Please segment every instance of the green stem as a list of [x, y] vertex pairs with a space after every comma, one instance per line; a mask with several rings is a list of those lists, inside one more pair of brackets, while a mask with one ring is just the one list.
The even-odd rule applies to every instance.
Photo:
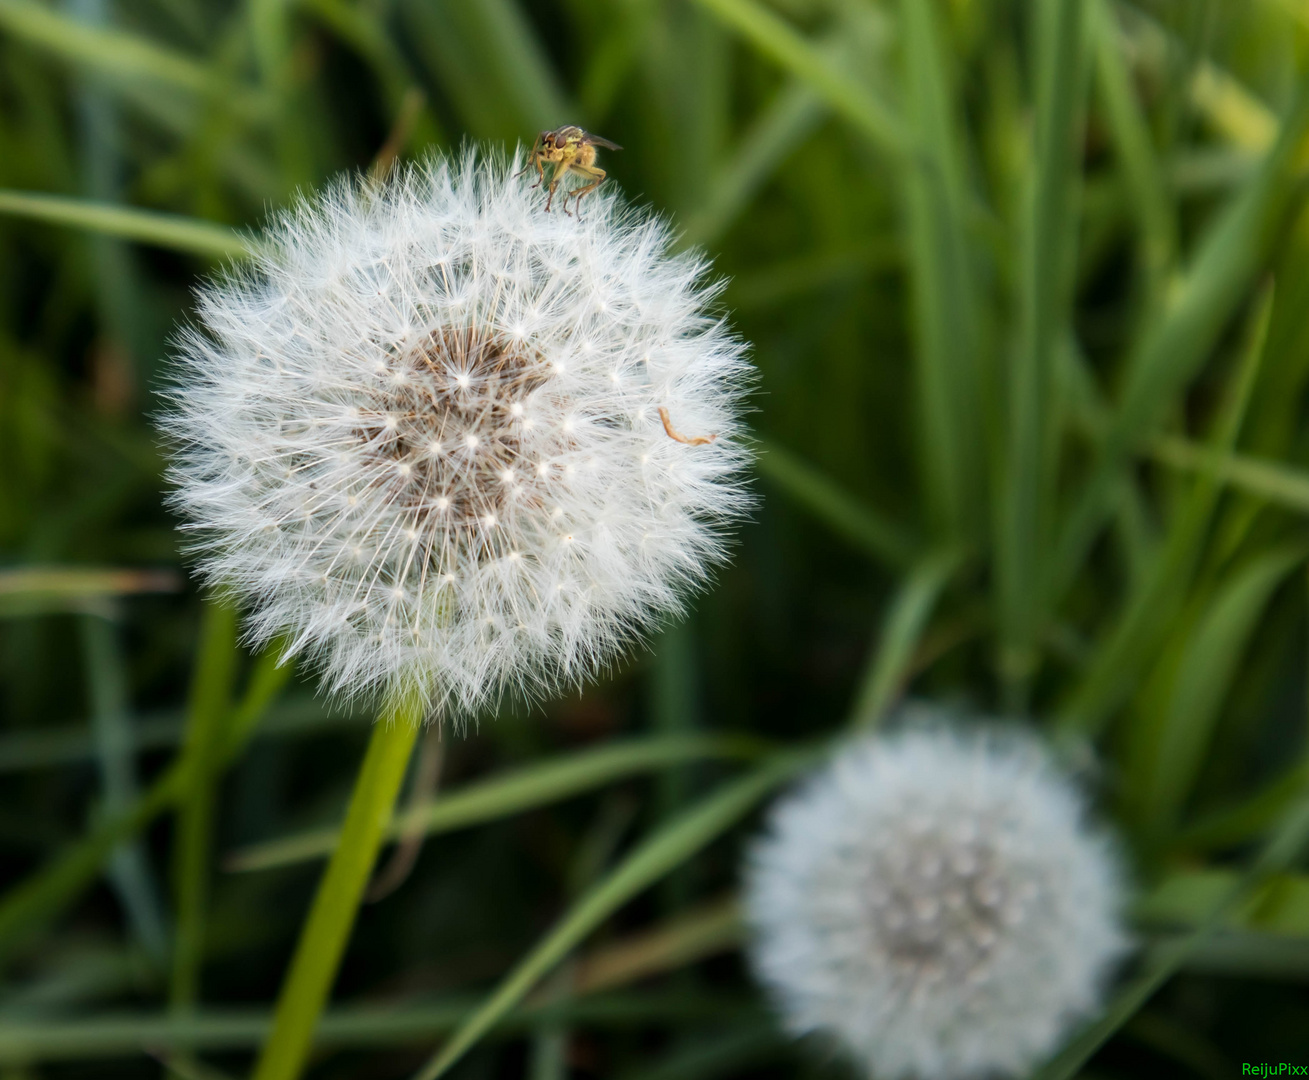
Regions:
[[[35, 942], [40, 929], [62, 913], [98, 875], [104, 863], [116, 847], [148, 826], [156, 817], [185, 797], [194, 763], [189, 754], [182, 754], [129, 808], [98, 825], [85, 837], [0, 897], [0, 969], [18, 944]], [[222, 739], [221, 759], [225, 764], [236, 758], [259, 722], [292, 673], [292, 664], [279, 662], [281, 644], [269, 648], [255, 665], [242, 701], [233, 714]]]
[[416, 693], [392, 694], [376, 724], [349, 805], [339, 844], [320, 883], [275, 1010], [273, 1031], [261, 1054], [252, 1080], [295, 1080], [303, 1071], [320, 1013], [325, 1007], [374, 863], [386, 832], [423, 716], [424, 704]]
[[222, 772], [217, 752], [232, 706], [232, 686], [239, 654], [237, 648], [237, 611], [219, 600], [205, 604], [196, 671], [192, 681], [184, 756], [192, 764], [185, 794], [179, 803], [174, 868], [177, 921], [169, 1000], [180, 1010], [194, 1005], [198, 995], [208, 901], [209, 870], [216, 782]]

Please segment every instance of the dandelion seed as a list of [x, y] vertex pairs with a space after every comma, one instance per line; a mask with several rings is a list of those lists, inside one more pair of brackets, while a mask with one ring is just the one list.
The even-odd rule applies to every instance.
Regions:
[[[180, 339], [180, 370], [164, 427], [176, 442], [173, 504], [186, 516], [206, 579], [237, 594], [251, 611], [247, 632], [255, 643], [281, 635], [318, 662], [328, 688], [348, 695], [407, 679], [448, 715], [465, 717], [512, 690], [535, 696], [584, 679], [662, 617], [676, 612], [724, 554], [724, 528], [749, 506], [739, 475], [749, 456], [740, 441], [739, 402], [750, 375], [741, 346], [709, 309], [717, 293], [696, 256], [672, 255], [669, 228], [599, 192], [585, 221], [544, 214], [516, 166], [468, 154], [456, 162], [438, 159], [383, 185], [342, 185], [282, 216], [253, 264], [201, 289], [197, 326]], [[662, 405], [723, 434], [712, 446], [677, 448], [687, 462], [675, 475], [639, 467], [651, 452], [667, 457], [667, 436], [641, 421]], [[649, 377], [616, 390], [611, 374], [646, 360]], [[560, 543], [560, 536], [591, 536], [604, 515], [604, 543]], [[605, 312], [596, 314], [592, 284], [607, 281]], [[396, 605], [381, 583], [407, 599]]]
[[1118, 918], [1124, 897], [1118, 863], [1107, 840], [1084, 825], [1082, 800], [1031, 736], [995, 729], [969, 733], [933, 723], [850, 744], [821, 772], [774, 808], [768, 834], [753, 847], [745, 878], [754, 967], [792, 1033], [827, 1036], [874, 1077], [944, 1080], [1023, 1072], [1054, 1050], [1071, 1025], [1099, 1009], [1105, 977], [1126, 946]]

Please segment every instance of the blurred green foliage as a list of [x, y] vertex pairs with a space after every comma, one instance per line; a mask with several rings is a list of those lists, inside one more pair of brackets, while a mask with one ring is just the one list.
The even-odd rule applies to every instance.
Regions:
[[663, 212], [731, 278], [723, 303], [758, 363], [759, 512], [697, 614], [581, 696], [492, 718], [446, 746], [440, 797], [405, 810], [394, 836], [433, 835], [398, 888], [362, 913], [320, 1035], [314, 1077], [408, 1077], [463, 1023], [457, 1077], [839, 1077], [841, 1066], [782, 1041], [742, 969], [734, 868], [753, 807], [802, 761], [791, 750], [881, 719], [905, 691], [1042, 724], [1127, 836], [1142, 896], [1136, 913], [1145, 953], [1107, 1018], [1045, 1073], [1065, 1077], [1094, 1052], [1093, 1074], [1234, 1076], [1243, 1061], [1309, 1061], [1309, 878], [1300, 872], [1308, 793], [1309, 219], [1309, 2], [1305, 0], [498, 0], [0, 0], [0, 1077], [231, 1076], [248, 1070], [366, 739], [367, 718], [340, 714], [288, 671], [238, 648], [230, 615], [200, 600], [161, 502], [162, 453], [148, 418], [167, 379], [167, 342], [197, 277], [243, 249], [265, 214], [340, 172], [477, 139], [512, 147], [544, 128], [576, 122], [627, 147], [604, 158], [614, 185]]

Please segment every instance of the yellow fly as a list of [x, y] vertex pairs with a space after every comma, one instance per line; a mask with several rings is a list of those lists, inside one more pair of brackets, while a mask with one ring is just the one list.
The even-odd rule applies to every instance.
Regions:
[[591, 182], [564, 193], [563, 206], [565, 214], [569, 214], [566, 203], [569, 197], [573, 196], [580, 221], [580, 201], [582, 197], [599, 187], [606, 177], [606, 172], [595, 165], [598, 147], [616, 150], [623, 149], [617, 144], [589, 133], [576, 126], [566, 126], [555, 130], [541, 132], [534, 144], [523, 172], [536, 168], [538, 172], [537, 188], [546, 182], [545, 167], [550, 164], [553, 169], [547, 188], [548, 194], [544, 210], [550, 211], [553, 196], [561, 180], [570, 172]]

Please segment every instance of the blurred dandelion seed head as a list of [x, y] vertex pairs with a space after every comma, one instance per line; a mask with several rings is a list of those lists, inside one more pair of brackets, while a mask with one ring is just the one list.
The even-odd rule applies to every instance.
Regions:
[[[742, 345], [710, 310], [717, 294], [701, 258], [670, 254], [671, 235], [665, 223], [623, 207], [611, 193], [594, 195], [585, 220], [541, 212], [541, 201], [511, 164], [469, 153], [456, 162], [438, 158], [382, 186], [342, 184], [282, 215], [254, 265], [205, 286], [198, 296], [198, 324], [180, 339], [180, 371], [163, 426], [176, 443], [173, 504], [186, 516], [206, 579], [239, 595], [251, 609], [249, 636], [261, 642], [280, 634], [319, 662], [329, 689], [350, 695], [400, 679], [417, 684], [437, 711], [465, 717], [512, 689], [532, 696], [587, 677], [660, 617], [676, 611], [724, 554], [724, 527], [747, 508], [738, 411], [751, 374]], [[689, 447], [668, 438], [658, 418], [663, 407], [687, 430], [719, 434], [713, 444]]]
[[931, 724], [850, 744], [820, 774], [775, 806], [767, 835], [756, 843], [747, 868], [746, 896], [753, 933], [752, 962], [792, 1033], [830, 1036], [874, 1076], [936, 1079], [1022, 1073], [1054, 1049], [1071, 1024], [1098, 1009], [1105, 977], [1126, 946], [1119, 920], [1124, 888], [1112, 845], [1084, 825], [1082, 800], [1031, 737], [1007, 730], [964, 731]]

